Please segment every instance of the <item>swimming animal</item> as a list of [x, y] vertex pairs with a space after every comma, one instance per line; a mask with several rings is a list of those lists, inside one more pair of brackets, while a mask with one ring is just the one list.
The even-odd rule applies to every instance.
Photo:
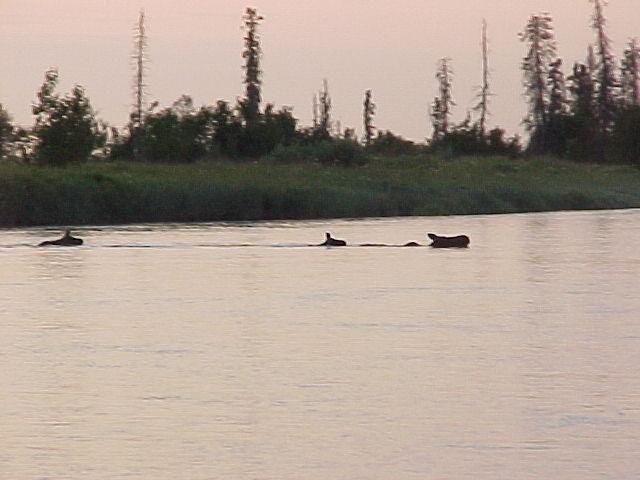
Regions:
[[325, 234], [326, 238], [325, 242], [322, 243], [318, 246], [347, 246], [346, 241], [332, 238], [330, 233], [328, 232]]
[[469, 246], [470, 241], [469, 237], [465, 235], [461, 235], [452, 237], [439, 236], [431, 233], [427, 233], [428, 237], [432, 240], [431, 247], [438, 248], [465, 248]]
[[394, 244], [373, 243], [369, 243], [361, 244], [358, 246], [365, 247], [418, 247], [423, 246], [418, 243], [412, 241], [402, 245]]
[[72, 236], [70, 230], [65, 230], [64, 236], [58, 240], [46, 241], [41, 242], [38, 246], [40, 247], [49, 246], [78, 246], [83, 244], [83, 240]]

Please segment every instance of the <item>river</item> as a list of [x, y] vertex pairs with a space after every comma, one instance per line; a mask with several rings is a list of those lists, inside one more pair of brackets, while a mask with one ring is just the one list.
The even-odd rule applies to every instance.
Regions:
[[[505, 215], [228, 224], [164, 225], [82, 228], [73, 232], [86, 241], [81, 248], [33, 248], [41, 240], [60, 236], [56, 229], [0, 230], [0, 478], [10, 480], [179, 480], [353, 480], [638, 479], [640, 468], [640, 210]], [[402, 244], [411, 240], [427, 244], [426, 233], [469, 235], [470, 249], [359, 247], [361, 243]], [[307, 246], [324, 240], [325, 230], [354, 246], [331, 248]]]

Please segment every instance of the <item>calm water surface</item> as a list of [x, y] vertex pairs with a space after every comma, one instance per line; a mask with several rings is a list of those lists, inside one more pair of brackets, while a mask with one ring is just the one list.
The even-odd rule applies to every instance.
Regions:
[[[0, 478], [4, 480], [83, 479], [199, 480], [210, 479], [327, 480], [388, 479], [638, 479], [640, 470], [640, 210], [491, 216], [282, 223], [130, 226], [79, 230], [86, 246], [74, 249], [30, 247], [59, 233], [40, 229], [0, 231]], [[468, 234], [473, 242], [468, 250], [354, 247], [330, 249], [305, 245], [322, 241], [325, 230], [352, 243], [425, 241], [425, 233]]]

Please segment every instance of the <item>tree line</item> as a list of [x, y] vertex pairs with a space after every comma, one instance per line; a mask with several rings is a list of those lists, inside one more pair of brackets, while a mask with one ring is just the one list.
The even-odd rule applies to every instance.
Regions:
[[584, 161], [611, 161], [640, 164], [640, 42], [630, 38], [618, 66], [607, 34], [603, 0], [590, 0], [595, 8], [591, 23], [596, 41], [587, 48], [586, 60], [573, 63], [570, 75], [566, 77], [556, 43], [552, 17], [546, 13], [531, 15], [519, 37], [527, 49], [521, 65], [528, 112], [523, 120], [529, 139], [523, 149], [518, 135], [508, 138], [504, 129], [489, 127], [491, 92], [487, 24], [483, 21], [481, 41], [482, 81], [473, 110], [459, 124], [451, 123], [451, 113], [454, 108], [452, 59], [445, 57], [438, 62], [436, 76], [439, 91], [428, 112], [434, 131], [425, 144], [416, 144], [390, 132], [377, 129], [374, 122], [376, 109], [371, 89], [364, 92], [363, 109], [363, 137], [358, 139], [353, 128], [343, 128], [331, 118], [332, 101], [327, 80], [313, 98], [312, 126], [302, 127], [289, 107], [278, 108], [269, 103], [263, 106], [260, 26], [264, 19], [254, 8], [246, 8], [242, 18], [244, 35], [243, 65], [245, 94], [234, 104], [223, 100], [197, 108], [189, 96], [184, 95], [168, 107], [158, 109], [158, 102], [146, 102], [146, 71], [148, 43], [144, 11], [140, 14], [134, 33], [133, 76], [133, 103], [129, 121], [124, 129], [115, 128], [98, 119], [83, 88], [77, 85], [66, 95], [56, 92], [60, 72], [55, 69], [48, 70], [33, 107], [34, 123], [28, 130], [14, 126], [8, 113], [0, 104], [0, 157], [24, 162], [53, 165], [83, 162], [92, 157], [107, 159], [158, 162], [191, 162], [207, 157], [248, 158], [269, 157], [276, 160], [314, 160], [328, 164], [356, 164], [364, 162], [368, 153], [396, 155], [432, 151], [455, 155], [491, 155], [548, 154]]
[[[533, 14], [518, 37], [527, 47], [521, 66], [528, 110], [523, 122], [529, 137], [525, 152], [532, 154], [549, 154], [581, 161], [605, 161], [640, 164], [640, 44], [636, 38], [629, 39], [618, 67], [607, 33], [603, 0], [590, 0], [594, 7], [591, 25], [595, 34], [595, 43], [588, 46], [585, 61], [573, 63], [570, 75], [566, 77], [563, 68], [563, 60], [559, 57], [552, 17], [547, 13]], [[431, 108], [433, 128], [432, 147], [446, 148], [458, 153], [477, 153], [483, 151], [504, 133], [497, 129], [484, 133], [490, 89], [488, 84], [486, 26], [485, 22], [482, 35], [483, 83], [479, 95], [479, 101], [474, 110], [479, 113], [479, 119], [472, 123], [469, 117], [458, 125], [450, 126], [449, 117], [453, 101], [451, 92], [452, 74], [450, 59], [444, 58], [440, 61], [436, 75], [439, 85], [439, 95], [435, 98]], [[513, 140], [505, 146], [516, 148]]]

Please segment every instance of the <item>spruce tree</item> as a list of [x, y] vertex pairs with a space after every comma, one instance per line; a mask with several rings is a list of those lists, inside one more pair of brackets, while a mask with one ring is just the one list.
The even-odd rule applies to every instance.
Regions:
[[318, 103], [319, 115], [317, 133], [321, 138], [330, 138], [332, 125], [331, 118], [332, 101], [329, 93], [328, 82], [325, 78], [323, 81], [323, 88], [318, 95]]
[[455, 103], [452, 96], [452, 82], [453, 72], [450, 65], [450, 58], [444, 57], [438, 62], [438, 66], [436, 74], [436, 78], [439, 86], [439, 95], [435, 98], [431, 108], [431, 113], [433, 129], [433, 141], [441, 140], [449, 133], [449, 118], [451, 114], [451, 110]]
[[435, 96], [430, 108], [430, 114], [432, 126], [432, 143], [435, 144], [444, 138], [444, 135], [442, 123], [442, 109], [440, 97]]
[[591, 58], [592, 48], [590, 47], [588, 51], [588, 55], [585, 63], [575, 63], [573, 67], [573, 72], [569, 79], [569, 90], [572, 96], [571, 105], [571, 112], [574, 117], [581, 117], [590, 121], [595, 129], [596, 116], [595, 111], [595, 83], [593, 77], [592, 63]]
[[559, 57], [549, 65], [548, 82], [549, 99], [547, 109], [546, 128], [544, 136], [545, 144], [545, 152], [561, 156], [567, 153], [568, 130], [570, 130], [569, 124], [570, 120], [567, 114], [568, 106], [567, 94], [565, 78], [562, 68], [562, 61]]
[[14, 128], [12, 122], [11, 116], [9, 114], [4, 108], [2, 104], [0, 104], [0, 159], [4, 159], [8, 155], [13, 134]]
[[255, 126], [260, 115], [261, 89], [262, 79], [261, 81], [260, 59], [262, 52], [258, 30], [260, 23], [264, 18], [258, 14], [255, 8], [247, 7], [243, 17], [245, 33], [245, 49], [242, 56], [245, 60], [244, 68], [245, 72], [246, 97], [241, 102], [241, 109], [246, 125], [250, 128]]
[[615, 60], [611, 50], [610, 41], [605, 31], [606, 23], [603, 10], [604, 6], [603, 0], [591, 0], [594, 4], [594, 13], [592, 19], [592, 26], [596, 34], [596, 50], [597, 60], [595, 73], [596, 87], [596, 98], [598, 125], [601, 148], [604, 149], [604, 143], [612, 125], [615, 114], [616, 106], [615, 89], [617, 85], [615, 74]]
[[312, 115], [313, 131], [317, 131], [319, 124], [319, 111], [318, 98], [317, 94], [314, 94], [312, 102]]
[[625, 107], [640, 106], [640, 46], [637, 39], [631, 39], [628, 44], [624, 52], [621, 68], [621, 99]]
[[592, 44], [589, 44], [587, 51], [586, 63], [585, 65], [587, 66], [591, 76], [594, 81], [595, 86], [595, 77], [597, 70], [597, 61], [595, 57], [594, 48]]
[[366, 90], [365, 97], [363, 105], [364, 109], [363, 111], [364, 131], [364, 143], [366, 146], [370, 146], [372, 142], [373, 136], [375, 131], [375, 127], [373, 124], [373, 117], [375, 114], [376, 105], [372, 102], [372, 94], [371, 90]]
[[636, 39], [630, 39], [624, 53], [621, 65], [621, 74], [619, 106], [611, 133], [611, 145], [614, 155], [625, 162], [640, 165], [640, 48]]
[[549, 91], [548, 86], [549, 67], [556, 61], [557, 51], [552, 19], [549, 14], [545, 13], [531, 16], [523, 32], [519, 34], [520, 39], [528, 45], [527, 53], [522, 62], [523, 78], [525, 89], [525, 94], [528, 98], [529, 110], [524, 120], [525, 125], [530, 134], [529, 150], [543, 153], [546, 149], [546, 135], [548, 120]]
[[566, 113], [567, 107], [567, 100], [565, 79], [562, 69], [562, 60], [558, 58], [550, 64], [548, 79], [549, 99], [547, 113], [550, 116], [562, 114]]
[[594, 59], [592, 46], [588, 50], [587, 58], [585, 63], [574, 63], [572, 75], [568, 78], [569, 88], [571, 95], [570, 107], [571, 119], [574, 127], [568, 154], [579, 160], [592, 158], [597, 154], [595, 145], [598, 127], [597, 121], [595, 95], [595, 83], [593, 77]]

